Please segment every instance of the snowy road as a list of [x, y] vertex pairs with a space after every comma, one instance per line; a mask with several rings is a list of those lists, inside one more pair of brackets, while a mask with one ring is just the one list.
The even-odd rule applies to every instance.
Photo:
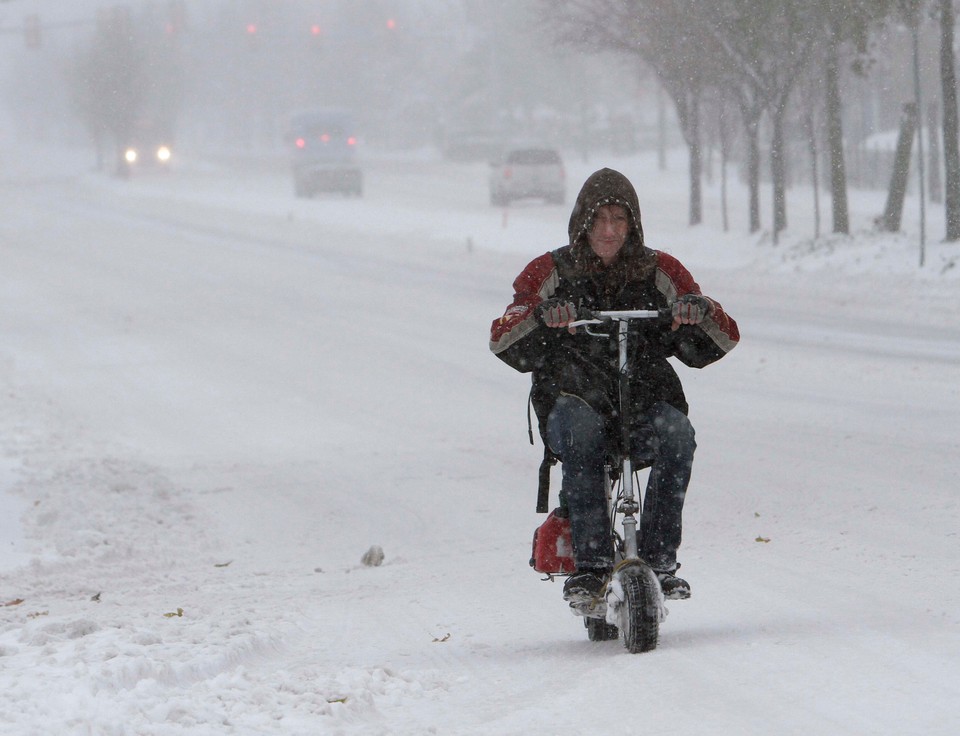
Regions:
[[[487, 205], [483, 168], [387, 159], [371, 165], [365, 199], [295, 201], [284, 172], [193, 166], [165, 178], [121, 183], [83, 173], [35, 178], [12, 162], [0, 184], [0, 484], [5, 484], [0, 606], [0, 734], [560, 734], [661, 731], [683, 734], [953, 734], [960, 717], [960, 317], [955, 278], [840, 265], [833, 271], [779, 266], [741, 235], [683, 228], [683, 187], [648, 185], [634, 168], [650, 244], [673, 251], [738, 320], [745, 340], [728, 358], [703, 372], [682, 372], [700, 442], [680, 555], [695, 597], [672, 605], [656, 652], [629, 656], [619, 643], [592, 644], [560, 599], [559, 584], [541, 583], [527, 565], [539, 450], [526, 444], [526, 381], [487, 352], [487, 328], [510, 299], [510, 281], [528, 259], [562, 242], [569, 209], [522, 204], [505, 215]], [[365, 569], [359, 558], [374, 543], [386, 551], [384, 566]], [[570, 181], [579, 182], [593, 166], [571, 163]]]

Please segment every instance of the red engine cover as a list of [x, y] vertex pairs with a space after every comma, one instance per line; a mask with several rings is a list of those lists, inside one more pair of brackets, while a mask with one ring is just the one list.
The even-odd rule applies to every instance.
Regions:
[[570, 573], [576, 570], [573, 557], [572, 542], [569, 518], [557, 516], [555, 510], [549, 513], [545, 521], [535, 530], [533, 540], [533, 555], [530, 561], [531, 566], [538, 572], [555, 574], [560, 573]]

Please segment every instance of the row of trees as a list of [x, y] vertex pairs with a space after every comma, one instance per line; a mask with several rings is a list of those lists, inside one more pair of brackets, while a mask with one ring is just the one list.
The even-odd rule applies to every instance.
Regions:
[[916, 32], [927, 17], [940, 25], [940, 70], [945, 171], [946, 240], [960, 240], [960, 154], [958, 150], [957, 98], [953, 50], [954, 0], [713, 0], [707, 4], [696, 0], [540, 0], [542, 20], [561, 43], [599, 51], [614, 48], [637, 57], [656, 77], [673, 102], [690, 157], [690, 224], [699, 224], [702, 214], [703, 121], [708, 114], [719, 121], [721, 161], [730, 155], [729, 121], [734, 110], [739, 118], [749, 193], [749, 226], [752, 233], [760, 229], [759, 199], [762, 122], [768, 123], [774, 236], [787, 225], [784, 128], [789, 116], [801, 120], [815, 159], [816, 135], [812, 111], [821, 108], [826, 136], [834, 233], [849, 233], [841, 88], [840, 81], [845, 65], [858, 74], [870, 64], [875, 52], [870, 43], [882, 29], [896, 23]]

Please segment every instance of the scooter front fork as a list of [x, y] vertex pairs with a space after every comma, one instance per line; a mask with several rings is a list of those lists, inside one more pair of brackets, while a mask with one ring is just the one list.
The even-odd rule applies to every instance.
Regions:
[[624, 555], [626, 559], [638, 559], [637, 534], [637, 523], [636, 516], [640, 511], [633, 486], [633, 476], [630, 458], [625, 458], [623, 462], [623, 497], [618, 510], [623, 516], [622, 524], [624, 532]]

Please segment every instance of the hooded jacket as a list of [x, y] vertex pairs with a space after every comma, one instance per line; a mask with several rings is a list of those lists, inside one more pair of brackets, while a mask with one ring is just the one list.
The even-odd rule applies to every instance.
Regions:
[[[591, 310], [661, 309], [687, 293], [701, 295], [700, 288], [686, 268], [671, 255], [645, 247], [637, 193], [628, 178], [606, 167], [588, 177], [575, 202], [568, 225], [568, 244], [531, 261], [514, 282], [514, 298], [502, 317], [492, 322], [489, 347], [498, 358], [519, 371], [533, 373], [532, 401], [543, 431], [547, 415], [560, 394], [578, 395], [606, 419], [611, 429], [619, 413], [619, 402], [616, 340], [593, 336], [579, 328], [574, 335], [565, 329], [547, 328], [538, 317], [537, 308], [544, 300], [561, 299]], [[674, 356], [690, 367], [702, 367], [718, 360], [735, 347], [740, 337], [736, 324], [712, 298], [712, 313], [699, 325], [682, 325], [676, 330], [654, 320], [634, 323], [633, 351], [629, 358], [631, 414], [636, 417], [661, 400], [687, 414], [688, 407], [678, 375], [667, 359]], [[626, 241], [613, 263], [606, 267], [586, 240], [598, 208], [610, 204], [622, 205], [628, 212], [630, 225]]]

